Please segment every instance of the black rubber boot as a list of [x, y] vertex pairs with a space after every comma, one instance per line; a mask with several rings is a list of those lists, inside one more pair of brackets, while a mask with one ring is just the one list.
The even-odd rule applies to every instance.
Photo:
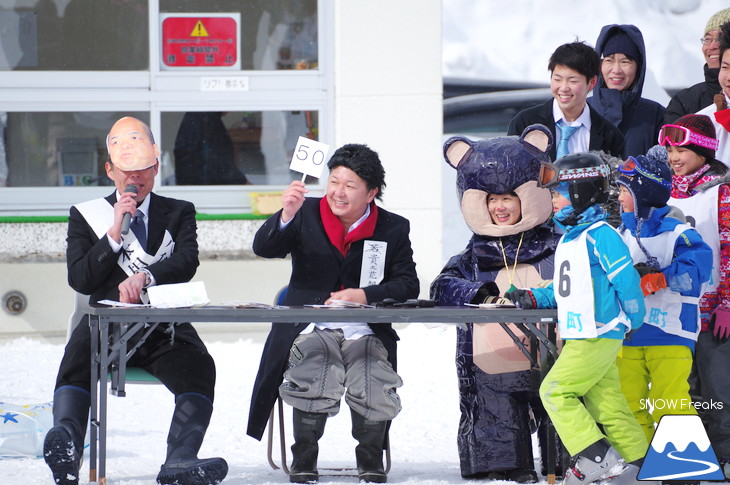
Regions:
[[316, 483], [319, 479], [317, 467], [318, 449], [318, 441], [323, 435], [326, 422], [328, 416], [324, 413], [308, 413], [293, 407], [293, 434], [295, 442], [291, 447], [293, 459], [289, 475], [290, 483]]
[[351, 409], [352, 421], [352, 435], [359, 443], [356, 448], [356, 459], [358, 471], [358, 477], [361, 482], [374, 483], [385, 483], [387, 478], [383, 465], [383, 451], [385, 440], [387, 421], [372, 421], [368, 420]]
[[223, 458], [198, 459], [197, 454], [202, 444], [205, 433], [208, 427], [213, 407], [209, 399], [197, 394], [187, 393], [180, 395], [177, 399], [167, 440], [167, 458], [157, 477], [157, 482], [162, 485], [214, 485], [220, 483], [228, 473], [228, 465]]
[[58, 389], [54, 394], [53, 415], [54, 426], [49, 430], [44, 440], [43, 454], [45, 460], [52, 472], [55, 483], [59, 485], [77, 485], [79, 481], [79, 472], [83, 456], [84, 439], [89, 418], [90, 394], [83, 389], [67, 386]]

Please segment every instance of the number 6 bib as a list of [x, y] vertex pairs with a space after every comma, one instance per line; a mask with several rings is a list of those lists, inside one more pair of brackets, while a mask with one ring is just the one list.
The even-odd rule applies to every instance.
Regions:
[[606, 222], [598, 222], [582, 232], [578, 237], [571, 241], [565, 242], [563, 237], [557, 247], [555, 255], [555, 270], [553, 284], [557, 306], [558, 321], [560, 336], [564, 339], [579, 339], [594, 338], [598, 336], [595, 319], [594, 295], [586, 239], [589, 230]]

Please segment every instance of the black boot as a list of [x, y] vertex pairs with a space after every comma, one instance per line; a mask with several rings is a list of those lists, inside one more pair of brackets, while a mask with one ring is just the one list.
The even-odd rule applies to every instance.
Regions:
[[228, 473], [228, 465], [223, 458], [198, 459], [197, 454], [202, 444], [205, 433], [208, 427], [213, 407], [209, 399], [197, 394], [187, 393], [178, 396], [167, 440], [167, 455], [166, 460], [157, 477], [157, 483], [164, 485], [212, 485], [220, 483]]
[[318, 449], [318, 440], [322, 437], [328, 415], [324, 413], [308, 413], [293, 407], [293, 434], [295, 441], [291, 448], [293, 456], [292, 466], [289, 475], [290, 483], [316, 483], [319, 478], [317, 467]]
[[83, 389], [67, 386], [58, 389], [54, 394], [53, 415], [54, 426], [50, 429], [45, 437], [43, 451], [44, 459], [52, 471], [54, 482], [59, 485], [77, 485], [79, 481], [79, 472], [83, 455], [83, 448], [89, 414], [90, 402], [90, 394]]
[[373, 421], [367, 420], [362, 416], [351, 409], [352, 421], [352, 435], [359, 443], [356, 448], [356, 459], [358, 470], [358, 476], [361, 482], [385, 483], [387, 478], [383, 465], [383, 452], [387, 425], [387, 421]]

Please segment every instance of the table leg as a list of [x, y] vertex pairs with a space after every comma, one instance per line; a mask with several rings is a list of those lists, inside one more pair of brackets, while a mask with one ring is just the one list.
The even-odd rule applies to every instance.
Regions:
[[99, 390], [99, 472], [98, 483], [102, 485], [106, 483], [106, 449], [107, 427], [107, 375], [109, 368], [109, 320], [100, 318], [100, 353]]
[[89, 315], [89, 319], [91, 348], [91, 379], [90, 386], [91, 398], [90, 421], [90, 445], [89, 482], [96, 482], [97, 462], [97, 445], [98, 423], [98, 397], [99, 353], [98, 349], [99, 337], [99, 326], [98, 317], [93, 315]]
[[[546, 465], [547, 477], [547, 482], [551, 485], [556, 483], [556, 465], [557, 455], [562, 453], [562, 445], [559, 444], [558, 437], [554, 427], [552, 421], [548, 418], [546, 433], [546, 440], [547, 446], [546, 453], [547, 467]], [[556, 356], [547, 345], [545, 341], [540, 345], [541, 355], [541, 368], [542, 380], [550, 370], [556, 359]], [[548, 342], [555, 343], [557, 338], [555, 328], [556, 323], [552, 322], [550, 323], [540, 323], [540, 329], [547, 337]], [[565, 461], [561, 459], [561, 462]]]

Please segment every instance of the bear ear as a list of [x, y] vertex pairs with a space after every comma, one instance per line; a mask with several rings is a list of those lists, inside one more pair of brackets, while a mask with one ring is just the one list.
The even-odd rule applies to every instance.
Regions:
[[552, 146], [553, 141], [552, 136], [548, 128], [540, 124], [534, 124], [526, 127], [520, 138], [523, 141], [536, 148], [541, 152], [546, 153]]
[[470, 155], [473, 150], [471, 141], [464, 137], [452, 137], [445, 142], [444, 147], [444, 157], [447, 163], [453, 167], [456, 168]]

